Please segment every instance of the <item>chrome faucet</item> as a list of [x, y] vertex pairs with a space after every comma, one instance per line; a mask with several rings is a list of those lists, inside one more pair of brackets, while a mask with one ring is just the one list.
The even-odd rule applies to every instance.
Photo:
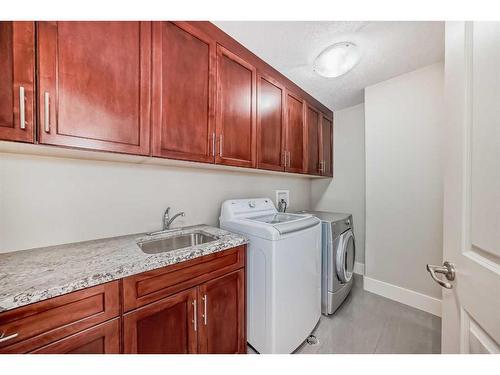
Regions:
[[185, 212], [180, 212], [176, 214], [171, 218], [170, 217], [170, 207], [168, 207], [164, 213], [163, 218], [163, 229], [164, 231], [170, 229], [170, 226], [174, 220], [180, 216], [184, 217], [185, 216]]

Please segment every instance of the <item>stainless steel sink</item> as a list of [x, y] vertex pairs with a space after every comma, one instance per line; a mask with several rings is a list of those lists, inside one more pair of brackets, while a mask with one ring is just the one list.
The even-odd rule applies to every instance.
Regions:
[[215, 241], [219, 238], [201, 231], [195, 231], [187, 234], [181, 234], [167, 238], [148, 240], [137, 243], [143, 252], [149, 254], [154, 254], [166, 252], [202, 244]]

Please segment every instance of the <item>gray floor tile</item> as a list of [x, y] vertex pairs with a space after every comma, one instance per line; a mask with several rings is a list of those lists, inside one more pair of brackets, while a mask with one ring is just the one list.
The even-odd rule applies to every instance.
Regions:
[[328, 317], [322, 316], [318, 325], [314, 332], [319, 341], [318, 345], [309, 345], [305, 343], [294, 353], [301, 354], [341, 353], [352, 354], [377, 353], [406, 353], [410, 354], [425, 353], [441, 353], [441, 322], [440, 318], [430, 314], [366, 291], [362, 288], [362, 277], [356, 275], [354, 285], [350, 295], [334, 315]]

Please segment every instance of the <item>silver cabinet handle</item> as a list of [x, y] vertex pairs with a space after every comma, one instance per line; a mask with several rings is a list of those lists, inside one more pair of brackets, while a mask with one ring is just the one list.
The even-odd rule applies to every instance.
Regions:
[[288, 151], [288, 167], [291, 167], [291, 153], [292, 152]]
[[202, 299], [204, 303], [204, 311], [202, 317], [203, 315], [204, 320], [204, 324], [206, 327], [207, 323], [207, 314], [208, 316], [207, 307], [207, 295], [205, 294], [202, 298]]
[[50, 131], [50, 96], [49, 92], [45, 92], [44, 95], [44, 128], [45, 132], [49, 133]]
[[15, 333], [8, 336], [5, 336], [5, 332], [2, 332], [0, 336], [0, 343], [2, 343], [15, 338], [18, 336], [18, 333]]
[[213, 133], [212, 134], [212, 156], [215, 157], [216, 155], [216, 136], [215, 132]]
[[220, 134], [219, 145], [219, 156], [222, 157], [223, 153], [223, 134]]
[[192, 319], [194, 331], [197, 331], [197, 299], [193, 300], [192, 304], [194, 308], [193, 311], [193, 321]]
[[25, 89], [22, 85], [19, 88], [19, 107], [20, 129], [25, 129], [26, 127], [25, 114]]
[[433, 265], [427, 264], [426, 267], [427, 270], [430, 274], [433, 280], [443, 287], [448, 289], [452, 289], [453, 285], [440, 279], [436, 275], [436, 273], [444, 274], [447, 280], [452, 281], [455, 279], [455, 273], [456, 275], [454, 264], [447, 261], [445, 261], [442, 266]]

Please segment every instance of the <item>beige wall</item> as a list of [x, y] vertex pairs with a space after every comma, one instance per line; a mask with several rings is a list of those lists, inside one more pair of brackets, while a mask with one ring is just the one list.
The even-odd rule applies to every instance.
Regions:
[[356, 261], [364, 264], [365, 240], [365, 160], [364, 137], [365, 128], [364, 119], [364, 103], [334, 112], [334, 179], [311, 180], [311, 206], [317, 210], [353, 213], [356, 247]]
[[290, 189], [291, 209], [310, 209], [310, 183], [308, 179], [283, 175], [266, 175], [237, 172], [122, 163], [0, 153], [0, 252], [4, 252], [140, 232], [160, 229], [163, 210], [170, 205], [174, 213], [181, 210], [186, 211], [186, 216], [178, 220], [175, 225], [188, 225], [202, 223], [217, 225], [221, 202], [227, 199], [251, 197], [270, 197], [274, 202], [276, 189]]
[[442, 263], [442, 223], [443, 185], [442, 144], [444, 140], [443, 129], [443, 63], [438, 63], [369, 87], [365, 91], [366, 187], [366, 275], [371, 278], [432, 297], [441, 298], [441, 291], [437, 284], [431, 280], [425, 268], [427, 263], [438, 264]]

